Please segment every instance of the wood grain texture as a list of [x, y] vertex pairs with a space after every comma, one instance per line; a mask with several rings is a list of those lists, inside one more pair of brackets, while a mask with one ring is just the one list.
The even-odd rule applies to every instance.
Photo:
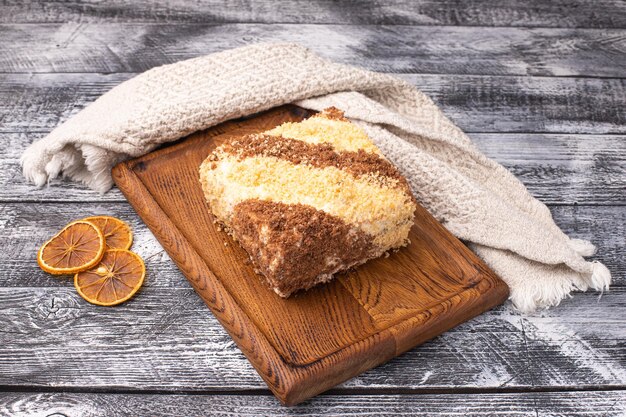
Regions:
[[[204, 392], [263, 389], [267, 387], [217, 320], [191, 288], [166, 288], [147, 285], [132, 300], [115, 308], [102, 308], [88, 304], [78, 296], [70, 282], [56, 288], [0, 288], [0, 386], [9, 389], [23, 386], [72, 390], [143, 390]], [[421, 393], [434, 389], [539, 389], [588, 389], [601, 386], [622, 387], [626, 373], [626, 290], [622, 287], [607, 292], [600, 298], [594, 293], [577, 293], [558, 307], [533, 316], [522, 316], [503, 306], [487, 312], [388, 362], [340, 385], [341, 390], [399, 391]], [[159, 280], [161, 276], [148, 269], [147, 282]]]
[[357, 65], [376, 71], [399, 73], [451, 73], [455, 74], [565, 76], [622, 77], [626, 63], [626, 37], [621, 29], [487, 28], [372, 25], [364, 26], [347, 25], [223, 24], [219, 25], [171, 24], [68, 23], [64, 24], [0, 24], [0, 72], [141, 72], [156, 66], [257, 42], [297, 42], [328, 58], [341, 63]]
[[[622, 111], [626, 104], [626, 79], [593, 79], [529, 77], [488, 77], [457, 75], [433, 75], [405, 74], [400, 76], [431, 97], [462, 130], [469, 133], [531, 133], [626, 134], [626, 113]], [[0, 74], [0, 132], [19, 132], [23, 133], [48, 132], [109, 90], [120, 83], [130, 78], [135, 74]]]
[[624, 391], [599, 391], [592, 392], [509, 393], [505, 394], [437, 394], [415, 395], [324, 395], [311, 400], [301, 406], [287, 409], [278, 407], [277, 401], [273, 397], [254, 395], [163, 395], [109, 394], [47, 393], [18, 393], [12, 392], [0, 393], [0, 411], [16, 417], [51, 416], [63, 415], [79, 417], [90, 417], [120, 415], [140, 415], [161, 416], [182, 415], [190, 417], [203, 416], [210, 410], [212, 416], [239, 416], [243, 417], [260, 416], [274, 417], [281, 416], [317, 416], [350, 417], [369, 415], [387, 417], [425, 415], [434, 417], [456, 415], [483, 417], [491, 416], [512, 417], [598, 417], [620, 417], [626, 413], [626, 395]]
[[544, 203], [573, 204], [626, 204], [626, 136], [616, 135], [598, 136], [594, 135], [528, 134], [470, 134], [471, 138], [481, 151], [504, 166], [526, 185], [532, 195]]
[[270, 0], [255, 1], [243, 0], [224, 2], [215, 0], [199, 2], [193, 0], [159, 1], [136, 0], [132, 2], [113, 0], [107, 2], [63, 1], [45, 2], [23, 2], [19, 0], [2, 0], [0, 4], [0, 23], [124, 22], [162, 23], [167, 22], [194, 23], [301, 23], [354, 25], [377, 24], [404, 25], [425, 25], [563, 27], [626, 28], [626, 7], [623, 2], [616, 0], [602, 0], [591, 2], [580, 0], [567, 1], [563, 0], [546, 2], [539, 0], [521, 2], [510, 0], [483, 0], [473, 1], [451, 0], [435, 1], [431, 0], [355, 1], [345, 4], [327, 0], [294, 0], [281, 3], [279, 8]]
[[209, 153], [226, 140], [264, 131], [287, 121], [299, 121], [313, 113], [294, 106], [283, 106], [243, 120], [223, 123], [204, 132], [198, 132], [179, 143], [117, 165], [113, 170], [113, 179], [137, 212], [277, 397], [285, 404], [297, 404], [390, 359], [503, 302], [508, 296], [507, 286], [465, 246], [445, 229], [424, 209], [418, 204], [409, 246], [388, 256], [372, 260], [353, 271], [340, 275], [329, 283], [281, 300], [256, 274], [246, 253], [214, 223], [199, 182], [199, 166]]

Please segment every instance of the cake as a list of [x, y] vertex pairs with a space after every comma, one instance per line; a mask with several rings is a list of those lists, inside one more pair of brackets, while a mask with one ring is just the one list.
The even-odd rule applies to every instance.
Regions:
[[382, 154], [361, 128], [352, 123], [337, 108], [329, 108], [299, 123], [286, 123], [265, 132], [234, 138], [217, 147], [200, 166], [200, 180], [207, 202], [214, 217], [248, 254], [255, 269], [278, 295], [286, 297], [299, 290], [305, 290], [317, 284], [331, 280], [334, 274], [356, 266], [407, 244], [409, 231], [414, 222], [415, 201], [406, 180]]

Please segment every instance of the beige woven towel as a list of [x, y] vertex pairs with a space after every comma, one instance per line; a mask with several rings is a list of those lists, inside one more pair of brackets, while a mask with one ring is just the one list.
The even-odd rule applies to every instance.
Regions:
[[508, 283], [514, 305], [522, 311], [556, 305], [574, 289], [607, 290], [612, 276], [603, 264], [585, 261], [582, 257], [592, 255], [595, 249], [590, 242], [569, 238], [555, 224], [547, 207], [532, 197], [521, 183], [505, 169], [479, 152], [467, 136], [448, 120], [428, 97], [405, 82], [390, 76], [330, 62], [297, 45], [289, 44], [258, 44], [155, 68], [119, 85], [26, 150], [22, 158], [24, 176], [40, 187], [61, 174], [103, 193], [112, 186], [111, 167], [120, 160], [144, 154], [159, 145], [227, 120], [292, 102], [317, 111], [332, 105], [345, 111], [346, 116], [362, 126], [385, 154], [407, 177], [418, 200], [455, 235], [468, 242], [471, 248]]

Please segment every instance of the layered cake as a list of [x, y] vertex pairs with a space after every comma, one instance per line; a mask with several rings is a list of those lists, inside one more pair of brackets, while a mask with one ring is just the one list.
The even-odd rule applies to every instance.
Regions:
[[406, 180], [359, 127], [353, 124], [337, 108], [329, 108], [299, 123], [285, 123], [266, 132], [235, 138], [217, 147], [200, 166], [200, 179], [206, 199], [214, 216], [249, 255], [257, 273], [261, 274], [276, 293], [283, 297], [331, 279], [335, 273], [346, 270], [407, 244], [409, 231], [414, 222], [415, 201]]

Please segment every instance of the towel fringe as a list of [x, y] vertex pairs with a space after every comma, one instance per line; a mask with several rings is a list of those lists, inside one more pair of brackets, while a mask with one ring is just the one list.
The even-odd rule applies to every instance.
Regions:
[[604, 291], [608, 291], [611, 280], [611, 274], [607, 267], [603, 264], [597, 261], [593, 261], [593, 271], [590, 278], [590, 285], [593, 289], [604, 292]]

